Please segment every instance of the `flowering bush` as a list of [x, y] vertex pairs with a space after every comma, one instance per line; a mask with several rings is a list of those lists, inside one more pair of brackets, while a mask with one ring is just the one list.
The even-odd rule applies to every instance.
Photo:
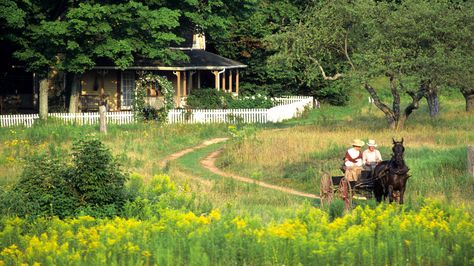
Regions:
[[[58, 264], [94, 265], [127, 264], [220, 265], [224, 264], [251, 265], [340, 265], [471, 265], [474, 259], [472, 250], [474, 227], [472, 216], [462, 209], [440, 205], [435, 202], [425, 203], [419, 210], [407, 210], [403, 206], [382, 204], [375, 208], [358, 207], [350, 214], [331, 220], [324, 211], [311, 207], [295, 211], [291, 218], [265, 223], [260, 218], [224, 213], [215, 209], [207, 213], [197, 214], [188, 210], [162, 209], [151, 218], [143, 220], [119, 218], [99, 219], [86, 216], [63, 220], [57, 218], [47, 219], [40, 218], [33, 221], [35, 226], [27, 226], [28, 221], [17, 218], [7, 218], [0, 221], [0, 265], [39, 264], [45, 265]], [[157, 191], [169, 191], [170, 187], [166, 185]], [[169, 184], [165, 177], [162, 184]]]
[[266, 109], [270, 108], [274, 106], [274, 100], [271, 98], [260, 94], [256, 94], [258, 95], [240, 97], [233, 99], [229, 104], [229, 109], [244, 109], [259, 108]]
[[229, 104], [232, 100], [231, 94], [221, 91], [219, 91], [214, 88], [202, 88], [200, 89], [194, 89], [191, 93], [187, 98], [186, 103], [187, 101], [187, 107], [193, 109], [227, 109]]
[[274, 101], [272, 98], [259, 94], [253, 96], [235, 97], [228, 93], [222, 91], [218, 91], [214, 88], [207, 88], [205, 89], [199, 89], [193, 90], [191, 94], [187, 99], [187, 107], [193, 109], [242, 109], [265, 108], [265, 109], [270, 108], [274, 106]]

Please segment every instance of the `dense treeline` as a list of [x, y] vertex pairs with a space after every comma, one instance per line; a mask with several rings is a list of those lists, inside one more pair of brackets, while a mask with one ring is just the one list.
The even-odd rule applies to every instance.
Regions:
[[[378, 108], [384, 112], [391, 127], [402, 128], [406, 119], [417, 108], [422, 98], [427, 100], [431, 117], [436, 117], [439, 111], [439, 92], [447, 87], [456, 88], [466, 98], [466, 110], [474, 111], [474, 38], [474, 4], [470, 1], [425, 0], [385, 1], [363, 0], [306, 1], [302, 0], [249, 0], [241, 1], [219, 0], [201, 1], [197, 0], [175, 1], [17, 1], [5, 0], [0, 3], [1, 40], [13, 45], [15, 58], [25, 63], [28, 69], [46, 78], [58, 71], [81, 73], [93, 66], [98, 58], [109, 58], [123, 69], [132, 64], [137, 54], [166, 62], [185, 57], [182, 53], [168, 49], [182, 44], [186, 37], [195, 32], [206, 33], [208, 49], [249, 65], [242, 76], [242, 94], [262, 93], [271, 95], [288, 94], [310, 94], [334, 104], [341, 105], [347, 103], [347, 87], [364, 87], [374, 100]], [[372, 79], [386, 75], [392, 92], [393, 104], [387, 104], [381, 101]], [[410, 99], [404, 110], [400, 102], [404, 94]]]

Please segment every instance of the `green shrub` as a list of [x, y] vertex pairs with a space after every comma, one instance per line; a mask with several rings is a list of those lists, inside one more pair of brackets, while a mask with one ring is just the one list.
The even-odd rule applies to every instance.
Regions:
[[344, 83], [340, 81], [334, 81], [330, 83], [329, 84], [329, 85], [319, 90], [315, 93], [316, 98], [329, 103], [332, 105], [341, 106], [346, 105], [349, 99], [349, 92]]
[[229, 93], [221, 91], [219, 91], [214, 88], [207, 88], [201, 89], [193, 90], [190, 95], [187, 99], [187, 108], [194, 109], [241, 109], [262, 108], [266, 109], [270, 108], [274, 106], [274, 102], [271, 98], [264, 95], [258, 94], [251, 96], [247, 96], [235, 98]]
[[229, 102], [229, 109], [247, 109], [258, 108], [267, 109], [273, 107], [274, 105], [272, 98], [259, 94], [252, 96], [247, 96], [236, 98]]
[[344, 216], [345, 208], [345, 203], [343, 200], [336, 198], [335, 200], [330, 203], [329, 207], [329, 211], [328, 211], [330, 219], [333, 220], [339, 217], [343, 217]]
[[72, 215], [78, 203], [77, 196], [64, 177], [67, 170], [63, 163], [57, 159], [44, 155], [40, 155], [30, 158], [17, 184], [9, 191], [5, 192], [0, 200], [3, 214], [15, 214], [21, 216], [25, 216], [29, 215], [34, 216], [43, 215], [64, 217]]
[[187, 107], [194, 109], [227, 109], [230, 101], [232, 101], [232, 95], [223, 91], [219, 91], [214, 88], [203, 88], [199, 89], [193, 90], [187, 99]]
[[91, 139], [80, 139], [73, 144], [73, 165], [69, 172], [69, 177], [70, 183], [80, 196], [81, 205], [93, 205], [104, 206], [110, 204], [118, 204], [120, 207], [125, 201], [125, 189], [124, 185], [127, 180], [128, 176], [121, 172], [120, 165], [112, 155], [109, 149], [98, 139], [93, 138]]
[[33, 216], [57, 216], [61, 218], [78, 214], [102, 217], [108, 217], [116, 215], [121, 211], [127, 195], [124, 185], [128, 175], [122, 173], [119, 165], [106, 147], [97, 139], [81, 139], [73, 144], [72, 163], [71, 165], [64, 156], [42, 155], [36, 155], [29, 158], [18, 182], [12, 188], [1, 191], [0, 196], [1, 214], [6, 215]]

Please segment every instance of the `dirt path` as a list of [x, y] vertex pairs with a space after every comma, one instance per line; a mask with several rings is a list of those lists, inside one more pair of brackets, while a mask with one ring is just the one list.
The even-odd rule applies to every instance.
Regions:
[[241, 176], [229, 173], [224, 172], [215, 166], [215, 162], [218, 156], [223, 150], [217, 150], [208, 155], [206, 158], [201, 161], [201, 165], [212, 172], [221, 176], [229, 177], [237, 180], [243, 182], [255, 184], [264, 187], [284, 192], [285, 193], [311, 198], [321, 198], [313, 194], [302, 192], [288, 188], [270, 184], [264, 182]]
[[[205, 159], [201, 160], [201, 165], [205, 168], [214, 173], [221, 176], [233, 178], [234, 179], [243, 182], [255, 184], [264, 187], [284, 192], [289, 194], [311, 198], [319, 198], [319, 196], [312, 194], [302, 192], [288, 188], [270, 184], [264, 182], [241, 176], [225, 172], [219, 169], [215, 166], [215, 162], [218, 156], [223, 150], [217, 150], [208, 155]], [[226, 141], [229, 139], [227, 138], [216, 138], [205, 141], [196, 146], [182, 150], [168, 156], [160, 162], [160, 167], [165, 167], [168, 162], [175, 160], [185, 155], [198, 149], [200, 149], [210, 145]], [[180, 172], [178, 173], [185, 174]]]
[[196, 146], [182, 150], [168, 156], [159, 163], [160, 167], [164, 168], [169, 161], [172, 161], [177, 159], [185, 155], [198, 149], [200, 149], [210, 145], [222, 142], [228, 140], [228, 138], [215, 138], [206, 141]]

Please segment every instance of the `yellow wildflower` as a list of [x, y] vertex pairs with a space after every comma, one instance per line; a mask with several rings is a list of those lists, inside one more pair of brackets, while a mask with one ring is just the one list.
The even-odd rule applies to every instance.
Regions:
[[221, 215], [219, 211], [220, 210], [212, 210], [209, 215], [209, 219], [210, 218], [213, 220], [220, 220], [221, 216]]
[[246, 221], [241, 218], [237, 216], [238, 217], [236, 217], [232, 220], [232, 224], [233, 222], [237, 227], [237, 229], [241, 229], [246, 227], [247, 225]]

